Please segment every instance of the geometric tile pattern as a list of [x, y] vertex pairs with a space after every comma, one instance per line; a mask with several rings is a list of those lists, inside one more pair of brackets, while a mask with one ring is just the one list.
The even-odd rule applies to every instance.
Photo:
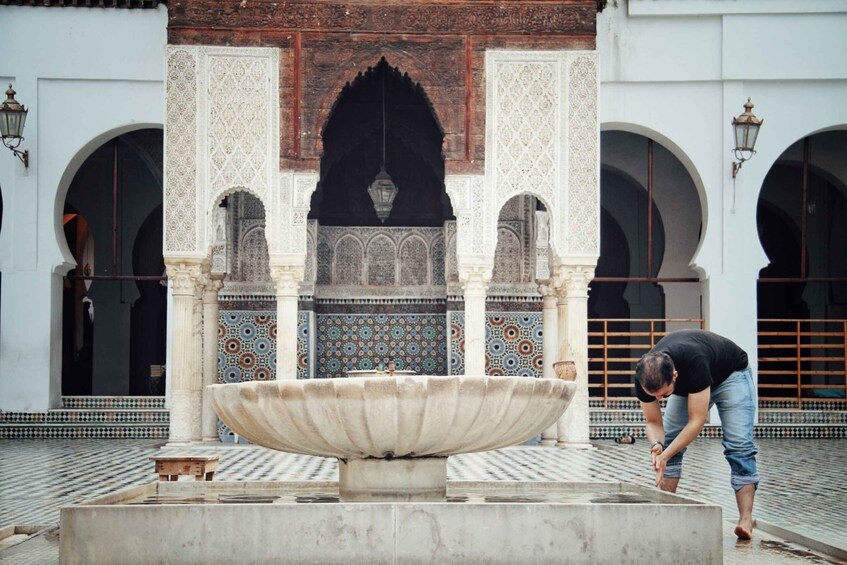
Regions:
[[[541, 314], [537, 312], [487, 312], [486, 317], [485, 340], [487, 345], [486, 360], [486, 374], [493, 376], [518, 376], [541, 377], [543, 370], [542, 342], [543, 338]], [[452, 311], [449, 314], [451, 333], [451, 374], [464, 374], [464, 312]]]
[[[275, 379], [276, 361], [276, 340], [277, 332], [276, 311], [222, 310], [219, 317], [218, 333], [219, 339], [218, 370], [218, 383], [245, 382], [256, 380], [271, 380]], [[298, 378], [308, 378], [308, 369], [309, 353], [308, 349], [309, 337], [308, 322], [309, 312], [299, 311], [298, 316], [297, 343], [298, 363]]]
[[447, 319], [450, 329], [449, 349], [450, 357], [450, 362], [449, 375], [462, 375], [465, 373], [464, 360], [464, 311], [447, 311]]
[[246, 382], [254, 380], [271, 380], [275, 377], [276, 361], [276, 343], [277, 329], [275, 312], [263, 311], [221, 311], [219, 318], [218, 333], [219, 343], [218, 366], [218, 383], [227, 383]]
[[62, 396], [62, 406], [66, 409], [161, 409], [165, 407], [165, 396]]
[[316, 378], [331, 378], [344, 377], [347, 370], [369, 370], [377, 368], [379, 364], [394, 360], [397, 370], [414, 370], [419, 374], [446, 375], [446, 337], [445, 318], [443, 314], [317, 314], [316, 319], [317, 328], [316, 341]]
[[[126, 402], [127, 397], [88, 397], [90, 407], [78, 409], [58, 409], [38, 413], [0, 412], [0, 438], [10, 439], [15, 438], [67, 439], [100, 438], [106, 439], [125, 438], [168, 438], [169, 411], [164, 408], [164, 397], [133, 397], [138, 403]], [[784, 409], [769, 408], [770, 401], [760, 401], [757, 423], [754, 428], [754, 438], [791, 438], [804, 439], [847, 438], [847, 412], [842, 410]], [[590, 439], [613, 439], [627, 433], [637, 438], [644, 438], [644, 418], [636, 400], [627, 399], [609, 401], [610, 407], [604, 409], [602, 400], [592, 399], [589, 414], [590, 422], [589, 435]], [[721, 438], [721, 428], [716, 425], [707, 425], [699, 437]], [[96, 408], [92, 406], [135, 405], [151, 405], [146, 400], [155, 400], [151, 408]], [[234, 441], [234, 435], [219, 422], [222, 441]], [[65, 396], [64, 404], [75, 404]]]
[[[207, 445], [161, 448], [162, 442], [147, 440], [0, 440], [0, 526], [29, 524], [54, 525], [59, 522], [59, 507], [80, 502], [131, 486], [149, 483], [157, 479], [150, 456], [174, 454], [191, 455], [218, 454], [221, 462], [214, 481], [315, 481], [338, 480], [336, 459], [282, 453], [255, 446]], [[844, 484], [843, 469], [847, 468], [847, 440], [786, 440], [764, 439], [757, 441], [759, 470], [762, 480], [756, 498], [754, 517], [838, 547], [847, 547], [847, 497], [840, 495]], [[578, 450], [523, 446], [449, 457], [447, 472], [448, 480], [489, 481], [509, 480], [530, 481], [621, 481], [650, 487], [653, 479], [644, 441], [624, 446], [605, 440], [593, 442], [597, 450]], [[722, 506], [725, 523], [737, 519], [734, 496], [729, 484], [729, 471], [719, 440], [697, 439], [687, 450], [678, 494]], [[806, 552], [796, 552], [796, 560], [786, 561], [793, 553], [782, 551], [763, 533], [757, 532], [752, 545], [725, 545], [725, 563], [827, 563]], [[49, 560], [34, 560], [35, 556], [18, 554], [13, 559], [8, 550], [0, 552], [0, 563], [58, 563], [58, 549]], [[827, 464], [814, 465], [814, 480], [809, 480], [809, 465], [824, 456]]]
[[[218, 383], [248, 382], [254, 380], [273, 380], [276, 376], [276, 340], [277, 334], [276, 311], [264, 310], [221, 310], [219, 317], [218, 332]], [[297, 347], [298, 363], [297, 378], [309, 378], [309, 321], [310, 312], [298, 310]], [[236, 435], [218, 418], [217, 429], [221, 441], [228, 442], [234, 441]]]
[[9, 426], [0, 424], [0, 439], [21, 439], [54, 440], [71, 439], [75, 440], [96, 439], [140, 439], [159, 438], [165, 441], [169, 435], [169, 429], [167, 424], [143, 426], [135, 425], [104, 425], [100, 424], [54, 425], [37, 424], [21, 426]]

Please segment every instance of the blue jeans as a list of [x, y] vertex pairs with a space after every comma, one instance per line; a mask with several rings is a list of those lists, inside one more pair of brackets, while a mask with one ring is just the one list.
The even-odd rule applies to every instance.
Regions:
[[[753, 441], [753, 428], [757, 398], [750, 367], [743, 370], [732, 373], [727, 380], [711, 391], [709, 408], [717, 406], [722, 425], [724, 454], [731, 468], [731, 485], [735, 491], [748, 484], [758, 485], [759, 481], [756, 462], [757, 447]], [[665, 448], [669, 445], [688, 422], [688, 398], [672, 394], [667, 403], [663, 418], [663, 425], [665, 433]], [[671, 478], [680, 478], [685, 448], [672, 457], [666, 465], [665, 476]]]

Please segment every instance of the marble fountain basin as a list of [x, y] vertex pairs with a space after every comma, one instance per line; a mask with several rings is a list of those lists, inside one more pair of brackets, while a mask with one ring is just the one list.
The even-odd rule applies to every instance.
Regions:
[[[224, 384], [210, 386], [215, 410], [234, 431], [257, 444], [277, 450], [339, 458], [339, 482], [279, 481], [273, 483], [202, 481], [155, 482], [61, 509], [60, 561], [65, 565], [126, 563], [418, 563], [722, 563], [721, 508], [643, 487], [621, 483], [582, 483], [522, 481], [446, 482], [447, 456], [513, 445], [537, 434], [562, 415], [574, 393], [575, 382], [519, 377], [449, 377], [403, 376]], [[668, 537], [668, 531], [686, 533]]]
[[335, 458], [339, 459], [339, 489], [343, 500], [443, 500], [446, 494], [446, 460], [450, 455], [491, 450], [517, 444], [533, 437], [552, 424], [563, 414], [575, 391], [575, 383], [554, 379], [514, 377], [401, 375], [393, 378], [374, 377], [273, 381], [257, 381], [210, 386], [212, 405], [223, 422], [239, 435], [253, 443], [279, 451]]

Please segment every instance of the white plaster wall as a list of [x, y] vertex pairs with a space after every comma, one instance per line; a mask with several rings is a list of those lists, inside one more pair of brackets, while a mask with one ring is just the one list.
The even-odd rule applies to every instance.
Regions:
[[[767, 262], [757, 239], [755, 221], [756, 200], [766, 172], [784, 150], [806, 134], [847, 126], [847, 0], [611, 0], [598, 20], [597, 48], [600, 61], [600, 117], [603, 129], [622, 129], [651, 136], [678, 157], [698, 190], [704, 217], [704, 233], [693, 262], [703, 281], [704, 314], [710, 329], [726, 334], [750, 352], [755, 351], [756, 275]], [[0, 184], [4, 205], [4, 220], [0, 238], [0, 267], [3, 273], [0, 336], [0, 410], [44, 410], [58, 401], [60, 285], [69, 258], [59, 235], [58, 208], [75, 169], [99, 143], [127, 129], [163, 123], [166, 10], [129, 10], [0, 6], [0, 35], [3, 39], [0, 79], [13, 82], [20, 101], [30, 108], [23, 147], [31, 152], [29, 170], [0, 147]], [[739, 114], [747, 97], [752, 97], [757, 116], [765, 118], [756, 156], [743, 167], [733, 185], [730, 118]]]
[[[702, 200], [705, 229], [693, 262], [703, 281], [703, 312], [708, 328], [734, 339], [751, 354], [755, 369], [756, 332], [756, 280], [759, 270], [768, 263], [757, 238], [755, 215], [757, 199], [765, 174], [782, 152], [805, 135], [826, 129], [847, 126], [847, 0], [804, 1], [798, 0], [611, 0], [598, 19], [598, 48], [601, 62], [601, 128], [618, 129], [649, 135], [676, 154], [692, 178]], [[744, 165], [734, 184], [731, 176], [732, 118], [742, 112], [747, 96], [753, 99], [755, 115], [765, 119], [757, 146], [757, 155]]]
[[134, 10], [0, 6], [0, 35], [4, 43], [0, 74], [4, 86], [12, 81], [17, 100], [29, 108], [22, 149], [30, 150], [30, 167], [26, 169], [3, 148], [0, 152], [0, 185], [4, 206], [4, 220], [0, 237], [0, 268], [3, 274], [0, 331], [0, 409], [11, 411], [42, 411], [59, 405], [61, 381], [61, 277], [72, 264], [61, 229], [61, 216], [66, 190], [80, 164], [100, 143], [123, 132], [144, 127], [160, 127], [163, 122], [163, 86], [167, 15], [164, 7], [154, 10]]

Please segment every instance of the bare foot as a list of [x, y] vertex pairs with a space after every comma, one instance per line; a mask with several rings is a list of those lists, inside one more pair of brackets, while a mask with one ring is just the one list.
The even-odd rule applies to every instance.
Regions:
[[752, 540], [752, 527], [748, 527], [741, 524], [738, 524], [735, 529], [734, 533], [738, 538], [740, 540]]

